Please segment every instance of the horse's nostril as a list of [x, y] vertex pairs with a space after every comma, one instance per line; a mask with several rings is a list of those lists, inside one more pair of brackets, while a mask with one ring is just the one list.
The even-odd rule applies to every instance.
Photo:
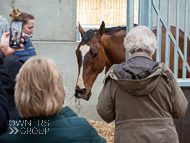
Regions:
[[82, 89], [82, 93], [80, 94], [85, 94], [86, 93], [86, 89]]
[[75, 89], [76, 94], [77, 93], [84, 94], [86, 93], [86, 89], [84, 88], [85, 89], [77, 90]]

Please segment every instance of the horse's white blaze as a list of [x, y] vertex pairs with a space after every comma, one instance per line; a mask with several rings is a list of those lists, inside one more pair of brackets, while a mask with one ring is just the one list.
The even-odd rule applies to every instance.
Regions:
[[80, 88], [81, 89], [85, 88], [84, 83], [83, 76], [82, 78], [83, 72], [83, 63], [84, 57], [88, 52], [90, 50], [90, 46], [86, 45], [82, 45], [84, 46], [81, 46], [79, 50], [81, 51], [82, 55], [82, 64], [80, 70], [80, 74], [77, 81], [77, 84]]

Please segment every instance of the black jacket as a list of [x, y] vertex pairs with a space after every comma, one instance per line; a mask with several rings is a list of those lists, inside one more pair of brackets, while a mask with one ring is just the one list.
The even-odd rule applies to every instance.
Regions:
[[8, 103], [8, 107], [10, 120], [18, 120], [19, 116], [19, 114], [16, 108], [16, 106], [14, 100], [14, 88], [16, 83], [15, 81], [17, 73], [18, 75], [19, 70], [24, 63], [18, 56], [12, 55], [8, 55], [4, 60], [4, 62], [0, 69], [0, 77], [2, 80], [2, 81], [4, 88], [6, 91]]
[[[0, 78], [0, 135], [1, 135], [5, 132], [6, 132], [7, 129], [9, 124], [9, 119], [8, 108], [6, 93], [4, 89]], [[3, 55], [1, 49], [0, 51], [0, 64], [4, 63], [3, 62]]]
[[3, 57], [4, 59], [2, 51], [0, 49], [0, 65], [4, 64], [3, 63]]

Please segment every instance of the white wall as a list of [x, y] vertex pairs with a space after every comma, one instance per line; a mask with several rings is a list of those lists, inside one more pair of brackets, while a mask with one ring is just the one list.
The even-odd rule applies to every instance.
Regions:
[[76, 40], [76, 4], [77, 6], [76, 0], [0, 0], [0, 15], [4, 15], [7, 19], [10, 24], [11, 18], [10, 19], [9, 15], [11, 12], [12, 8], [17, 7], [20, 11], [27, 12], [35, 16], [35, 25], [34, 32], [35, 32], [34, 36], [31, 40], [60, 41], [71, 41], [75, 42]]

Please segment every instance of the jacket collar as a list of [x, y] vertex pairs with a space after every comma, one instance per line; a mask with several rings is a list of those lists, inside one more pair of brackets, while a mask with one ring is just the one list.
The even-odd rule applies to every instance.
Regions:
[[148, 58], [152, 60], [152, 57], [147, 54], [144, 52], [136, 52], [132, 54], [131, 55], [129, 58], [129, 59], [139, 56]]

